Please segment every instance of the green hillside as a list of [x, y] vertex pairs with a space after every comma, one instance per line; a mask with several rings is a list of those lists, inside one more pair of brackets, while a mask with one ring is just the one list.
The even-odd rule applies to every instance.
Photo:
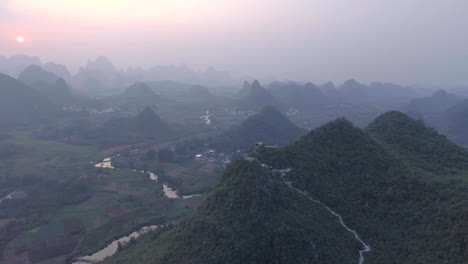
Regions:
[[173, 136], [169, 127], [151, 108], [148, 107], [135, 116], [115, 118], [108, 121], [99, 127], [86, 128], [79, 132], [79, 136], [85, 143], [92, 144], [102, 147], [108, 147], [123, 144], [134, 143], [148, 141], [161, 141], [169, 138]]
[[339, 223], [338, 219], [321, 206], [315, 203], [288, 187], [278, 174], [274, 174], [268, 169], [262, 168], [259, 164], [246, 161], [239, 161], [227, 169], [222, 182], [217, 189], [197, 212], [172, 229], [159, 236], [142, 241], [106, 263], [200, 263], [208, 264], [227, 263], [353, 263], [358, 261], [358, 251], [361, 245]]
[[425, 126], [423, 122], [414, 120], [400, 112], [393, 111], [382, 115], [367, 127], [367, 131], [382, 143], [384, 143], [401, 156], [403, 161], [410, 161], [412, 165], [435, 173], [450, 174], [456, 173], [460, 170], [464, 170], [468, 169], [468, 152], [463, 148], [451, 142], [444, 136], [438, 133], [435, 129]]
[[[372, 249], [367, 258], [366, 263], [464, 263], [468, 254], [466, 216], [468, 212], [468, 196], [466, 192], [466, 170], [459, 176], [463, 181], [444, 181], [450, 174], [447, 168], [466, 168], [466, 160], [468, 156], [465, 152], [424, 126], [399, 113], [389, 113], [378, 118], [369, 128], [371, 135], [343, 119], [338, 120], [316, 129], [296, 143], [279, 151], [266, 150], [260, 155], [265, 162], [277, 166], [294, 168], [289, 176], [297, 188], [304, 190], [342, 214], [351, 226], [360, 232], [363, 239], [371, 245]], [[437, 164], [429, 163], [425, 158], [436, 160], [436, 156], [440, 157]], [[406, 141], [412, 134], [414, 139]]]
[[[305, 191], [305, 195], [288, 187], [279, 174], [253, 160], [249, 161], [242, 160], [227, 168], [223, 181], [200, 209], [193, 215], [167, 232], [150, 236], [125, 250], [106, 263], [127, 263], [131, 260], [141, 263], [358, 263], [358, 250], [364, 247], [337, 222], [337, 217], [326, 210], [325, 205], [341, 216], [348, 227], [357, 232], [362, 240], [371, 247], [371, 251], [365, 253], [365, 263], [385, 264], [396, 263], [421, 264], [431, 263], [464, 264], [468, 258], [467, 233], [468, 197], [466, 179], [467, 153], [430, 129], [399, 112], [391, 112], [381, 116], [364, 131], [345, 119], [338, 119], [311, 132], [295, 143], [282, 149], [260, 147], [250, 154], [264, 164], [280, 169], [291, 169], [285, 176], [297, 190]], [[459, 180], [454, 180], [453, 173], [447, 168], [456, 168]], [[311, 202], [306, 196], [319, 201], [323, 204]]]
[[302, 135], [305, 134], [305, 130], [301, 129], [293, 123], [277, 109], [271, 106], [265, 106], [259, 113], [248, 118], [241, 124], [233, 127], [213, 140], [212, 146], [217, 149], [225, 151], [235, 151], [239, 149], [245, 151], [253, 147], [256, 143], [261, 142], [267, 145], [277, 145], [282, 146], [290, 143], [297, 139]]

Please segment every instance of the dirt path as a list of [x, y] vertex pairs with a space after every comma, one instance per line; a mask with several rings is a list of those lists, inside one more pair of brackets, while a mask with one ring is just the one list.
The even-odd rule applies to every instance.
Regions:
[[347, 226], [342, 216], [326, 205], [320, 201], [313, 198], [306, 192], [300, 190], [292, 186], [292, 182], [286, 180], [286, 176], [291, 170], [291, 168], [284, 169], [280, 170], [276, 170], [272, 168], [272, 167], [260, 162], [259, 160], [250, 156], [246, 155], [244, 159], [251, 162], [259, 162], [262, 167], [267, 168], [271, 170], [276, 173], [280, 173], [283, 178], [286, 185], [295, 191], [302, 195], [306, 196], [309, 200], [322, 206], [333, 215], [339, 219], [340, 223], [348, 232], [352, 233], [357, 241], [362, 244], [362, 248], [363, 249], [359, 250], [359, 254], [360, 258], [359, 259], [358, 264], [363, 264], [365, 260], [364, 254], [370, 252], [371, 250], [370, 246], [362, 240], [358, 233], [354, 230]]

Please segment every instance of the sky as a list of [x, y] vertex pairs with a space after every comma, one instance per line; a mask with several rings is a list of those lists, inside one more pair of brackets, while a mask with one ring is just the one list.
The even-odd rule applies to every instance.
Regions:
[[[387, 81], [405, 84], [462, 85], [468, 84], [468, 1], [464, 0], [170, 0], [0, 0], [0, 55], [25, 54], [39, 56], [45, 61], [52, 61], [65, 64], [74, 69], [91, 58], [103, 55], [111, 59], [118, 67], [141, 66], [146, 68], [154, 65], [185, 64], [197, 70], [212, 66], [217, 69], [229, 71], [234, 75], [247, 75], [259, 78], [283, 79], [322, 82], [330, 80], [338, 82], [353, 78], [363, 82]], [[20, 46], [16, 41], [18, 35], [25, 36], [26, 42]]]

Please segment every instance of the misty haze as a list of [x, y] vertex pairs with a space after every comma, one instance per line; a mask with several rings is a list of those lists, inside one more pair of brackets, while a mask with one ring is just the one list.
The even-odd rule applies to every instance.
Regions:
[[319, 263], [324, 264], [468, 264], [468, 36], [467, 1], [315, 0], [151, 0], [0, 0], [0, 264], [167, 264]]

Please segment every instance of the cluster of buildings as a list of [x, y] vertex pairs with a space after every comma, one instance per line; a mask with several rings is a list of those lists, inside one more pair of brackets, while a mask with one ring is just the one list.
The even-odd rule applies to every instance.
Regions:
[[226, 155], [225, 153], [219, 153], [214, 149], [207, 149], [202, 152], [195, 155], [194, 159], [197, 161], [207, 163], [217, 163], [226, 165], [230, 163], [231, 163], [231, 159], [230, 155]]
[[91, 114], [101, 114], [112, 113], [120, 111], [120, 108], [118, 107], [109, 107], [101, 109], [89, 108], [84, 108], [76, 106], [65, 106], [61, 108], [63, 111], [72, 112], [87, 112]]

